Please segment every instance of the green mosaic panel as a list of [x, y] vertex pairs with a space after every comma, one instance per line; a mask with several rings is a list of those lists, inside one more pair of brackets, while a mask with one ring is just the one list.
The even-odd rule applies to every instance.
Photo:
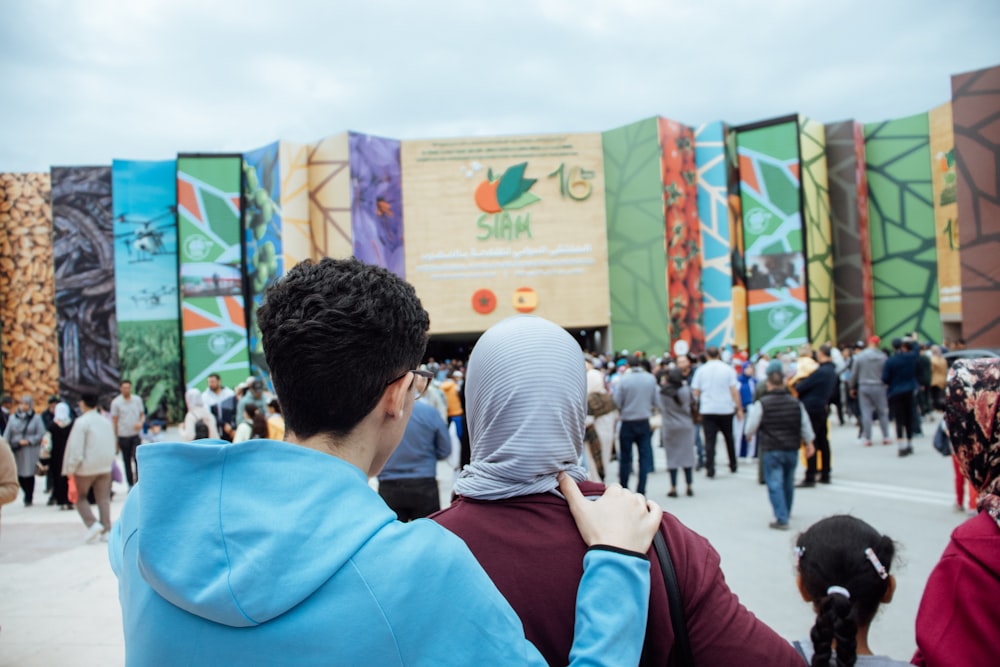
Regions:
[[875, 333], [886, 340], [916, 332], [921, 340], [940, 341], [942, 333], [938, 304], [937, 266], [928, 115], [924, 113], [904, 118], [865, 125], [866, 168], [868, 181], [871, 249], [875, 319]]
[[665, 232], [663, 189], [660, 172], [660, 151], [656, 117], [625, 126], [602, 134], [605, 171], [612, 345], [616, 349], [641, 350], [657, 354], [666, 349], [668, 338]]
[[834, 302], [833, 259], [830, 202], [829, 195], [825, 129], [822, 124], [805, 117], [800, 117], [800, 146], [802, 173], [803, 208], [806, 245], [807, 300], [809, 312], [809, 334], [812, 344], [818, 345], [828, 341], [837, 343]]

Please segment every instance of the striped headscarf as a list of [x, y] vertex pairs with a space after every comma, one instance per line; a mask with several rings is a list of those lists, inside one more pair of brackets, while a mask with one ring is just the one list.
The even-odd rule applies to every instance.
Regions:
[[945, 419], [953, 448], [963, 474], [980, 493], [978, 509], [989, 513], [1000, 527], [1000, 359], [983, 359], [956, 360], [948, 375]]
[[466, 413], [471, 445], [471, 463], [464, 468], [455, 484], [455, 490], [459, 495], [482, 500], [494, 500], [552, 491], [557, 487], [557, 475], [562, 470], [578, 481], [585, 481], [586, 473], [578, 463], [582, 452], [586, 415], [586, 372], [582, 350], [572, 336], [552, 322], [534, 316], [516, 316], [502, 321], [486, 331], [476, 344], [470, 356], [466, 381]]

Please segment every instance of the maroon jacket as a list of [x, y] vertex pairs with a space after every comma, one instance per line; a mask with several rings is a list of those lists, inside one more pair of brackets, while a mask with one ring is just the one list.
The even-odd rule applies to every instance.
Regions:
[[[538, 648], [550, 665], [567, 665], [574, 632], [575, 602], [586, 548], [564, 500], [552, 494], [536, 494], [498, 501], [478, 501], [462, 497], [431, 518], [462, 538], [522, 620], [527, 638]], [[803, 662], [792, 646], [747, 610], [727, 585], [719, 566], [720, 557], [707, 540], [681, 524], [674, 516], [664, 513], [662, 529], [678, 575], [692, 651], [699, 667], [718, 665], [770, 665], [802, 667]], [[642, 665], [665, 666], [674, 642], [665, 588], [655, 554], [651, 548], [651, 597]], [[600, 484], [586, 482], [579, 484], [585, 495], [600, 495], [604, 487]]]
[[931, 667], [942, 665], [996, 665], [1000, 635], [1000, 613], [997, 609], [997, 602], [1000, 598], [1000, 527], [986, 512], [981, 512], [954, 529], [949, 543], [928, 579], [917, 614], [916, 623], [917, 650], [911, 663]]

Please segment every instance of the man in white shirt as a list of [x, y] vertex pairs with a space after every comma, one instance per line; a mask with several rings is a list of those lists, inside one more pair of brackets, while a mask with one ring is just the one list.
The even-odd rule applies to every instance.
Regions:
[[213, 373], [208, 376], [208, 387], [202, 394], [204, 405], [215, 417], [221, 435], [227, 439], [232, 440], [237, 419], [242, 419], [242, 415], [237, 415], [236, 406], [237, 402], [234, 391], [222, 385], [220, 375]]
[[731, 366], [721, 361], [718, 347], [713, 346], [706, 349], [708, 361], [697, 370], [691, 384], [694, 399], [699, 401], [699, 410], [704, 431], [706, 454], [706, 473], [709, 478], [715, 477], [715, 452], [717, 435], [721, 431], [726, 444], [731, 472], [735, 473], [737, 469], [737, 461], [733, 435], [733, 422], [734, 412], [741, 420], [743, 415], [739, 393], [737, 375]]
[[120, 394], [112, 400], [110, 410], [113, 429], [117, 440], [117, 450], [121, 451], [124, 463], [126, 480], [130, 489], [138, 480], [138, 470], [135, 463], [135, 450], [141, 443], [141, 434], [145, 418], [145, 411], [144, 404], [141, 398], [132, 394], [132, 385], [130, 380], [124, 378], [120, 384]]

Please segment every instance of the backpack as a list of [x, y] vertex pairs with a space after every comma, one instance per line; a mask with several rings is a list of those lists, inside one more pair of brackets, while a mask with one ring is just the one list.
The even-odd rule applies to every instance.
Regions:
[[210, 434], [208, 426], [204, 418], [202, 418], [197, 420], [194, 426], [194, 439], [197, 440], [209, 438]]

